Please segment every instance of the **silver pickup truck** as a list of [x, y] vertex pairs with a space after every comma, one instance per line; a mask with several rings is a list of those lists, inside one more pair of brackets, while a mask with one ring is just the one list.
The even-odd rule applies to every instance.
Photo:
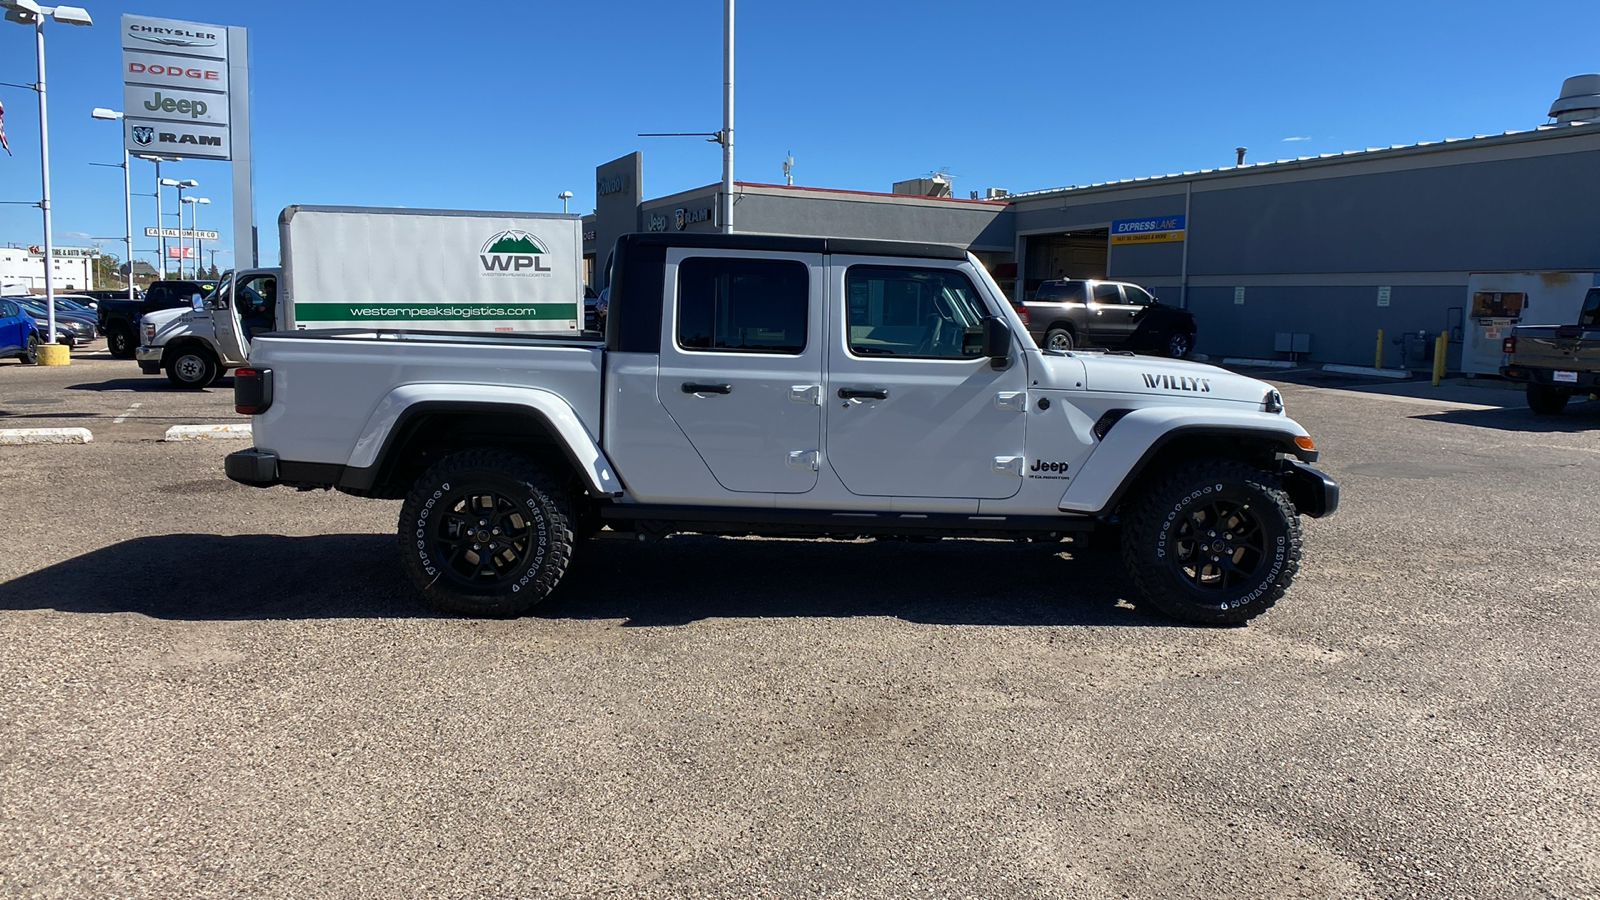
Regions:
[[302, 330], [259, 335], [235, 380], [236, 409], [253, 416], [255, 446], [227, 457], [228, 477], [248, 485], [335, 489], [361, 496], [403, 499], [397, 535], [404, 568], [421, 593], [447, 610], [474, 615], [520, 615], [555, 589], [585, 540], [599, 535], [649, 541], [680, 531], [730, 535], [967, 537], [1057, 541], [1099, 530], [1116, 534], [1140, 601], [1183, 621], [1243, 623], [1273, 605], [1289, 587], [1302, 556], [1301, 516], [1325, 516], [1337, 508], [1338, 486], [1313, 467], [1316, 447], [1270, 385], [1214, 367], [1128, 353], [1040, 350], [982, 264], [960, 248], [867, 241], [745, 235], [638, 234], [621, 237], [613, 254], [607, 333], [569, 337], [358, 330]]
[[1586, 295], [1576, 324], [1556, 326], [1519, 326], [1502, 341], [1506, 359], [1499, 372], [1509, 380], [1526, 383], [1527, 404], [1536, 414], [1551, 415], [1561, 413], [1574, 393], [1586, 394], [1600, 391], [1600, 288], [1591, 288]]

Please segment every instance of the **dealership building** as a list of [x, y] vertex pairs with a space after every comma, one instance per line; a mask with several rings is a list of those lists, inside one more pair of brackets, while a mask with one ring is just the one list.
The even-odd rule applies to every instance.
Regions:
[[[889, 239], [961, 245], [980, 257], [1010, 297], [1030, 296], [1044, 280], [1066, 278], [1113, 279], [1142, 284], [1163, 302], [1191, 308], [1199, 324], [1195, 350], [1210, 356], [1372, 363], [1378, 329], [1384, 330], [1389, 363], [1419, 365], [1440, 332], [1451, 336], [1450, 368], [1456, 368], [1464, 336], [1475, 327], [1467, 282], [1477, 272], [1600, 273], [1600, 75], [1569, 79], [1551, 114], [1558, 122], [1525, 130], [1009, 194], [991, 189], [984, 199], [951, 197], [942, 178], [914, 179], [883, 193], [735, 182], [733, 220], [738, 232]], [[716, 231], [720, 184], [651, 199], [641, 196], [642, 158], [637, 152], [598, 167], [596, 212], [584, 218], [585, 260], [599, 270], [590, 283], [603, 285], [604, 256], [619, 234], [630, 231]]]
[[[47, 269], [41, 247], [11, 244], [0, 248], [0, 293], [13, 294], [44, 293]], [[99, 254], [94, 247], [57, 247], [52, 247], [53, 259], [49, 272], [55, 291], [69, 291], [89, 289], [93, 285], [91, 280], [93, 261]]]

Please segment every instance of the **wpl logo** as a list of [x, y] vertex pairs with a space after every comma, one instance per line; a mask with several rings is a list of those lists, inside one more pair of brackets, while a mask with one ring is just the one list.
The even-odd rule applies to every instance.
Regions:
[[506, 276], [550, 276], [551, 270], [545, 263], [546, 248], [530, 233], [508, 229], [493, 236], [484, 245], [480, 253], [481, 275]]

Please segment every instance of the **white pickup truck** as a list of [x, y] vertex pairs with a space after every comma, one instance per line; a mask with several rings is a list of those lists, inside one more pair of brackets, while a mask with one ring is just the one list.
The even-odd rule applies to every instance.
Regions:
[[236, 409], [253, 416], [255, 446], [227, 457], [227, 476], [247, 485], [334, 488], [363, 497], [404, 498], [397, 532], [405, 570], [423, 595], [448, 610], [471, 615], [518, 616], [551, 593], [585, 540], [600, 534], [653, 540], [678, 531], [734, 535], [963, 537], [1054, 540], [1120, 528], [1122, 556], [1144, 603], [1187, 622], [1239, 624], [1270, 608], [1290, 586], [1302, 553], [1301, 515], [1328, 516], [1338, 505], [1338, 485], [1306, 464], [1317, 459], [1313, 443], [1270, 385], [1210, 366], [1132, 354], [1039, 350], [982, 264], [958, 248], [871, 241], [745, 235], [633, 234], [615, 248], [606, 339], [339, 329], [266, 333], [253, 342], [249, 366], [235, 372]]

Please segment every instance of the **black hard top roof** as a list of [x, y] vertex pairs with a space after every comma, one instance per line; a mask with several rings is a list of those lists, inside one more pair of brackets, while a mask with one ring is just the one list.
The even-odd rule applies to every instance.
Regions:
[[887, 256], [945, 259], [966, 259], [967, 252], [964, 248], [941, 244], [858, 239], [742, 234], [670, 233], [633, 233], [621, 236], [618, 241], [640, 246], [654, 246], [729, 249], [760, 251]]

